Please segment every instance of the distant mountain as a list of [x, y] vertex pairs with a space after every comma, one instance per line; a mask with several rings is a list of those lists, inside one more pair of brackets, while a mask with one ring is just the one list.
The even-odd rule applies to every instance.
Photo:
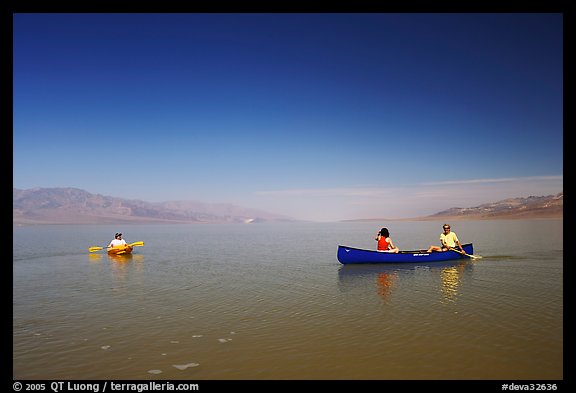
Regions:
[[[454, 207], [431, 215], [419, 217], [399, 219], [395, 219], [398, 221], [409, 221], [444, 220], [459, 220], [513, 219], [552, 218], [563, 218], [563, 191], [555, 195], [543, 196], [535, 196], [512, 198], [467, 208]], [[372, 218], [366, 219], [347, 220], [345, 221], [358, 222], [393, 221], [394, 219]]]
[[475, 207], [465, 208], [456, 207], [445, 210], [426, 217], [429, 219], [448, 218], [455, 219], [478, 219], [531, 218], [563, 218], [563, 191], [555, 195], [543, 196], [531, 196], [524, 198], [512, 198], [490, 203], [483, 204]]
[[165, 223], [250, 223], [270, 221], [293, 221], [291, 218], [259, 210], [240, 207], [230, 204], [215, 204], [191, 201], [172, 201], [156, 203], [93, 194], [77, 188], [36, 188], [24, 190], [13, 188], [13, 224], [99, 224], [164, 222]]

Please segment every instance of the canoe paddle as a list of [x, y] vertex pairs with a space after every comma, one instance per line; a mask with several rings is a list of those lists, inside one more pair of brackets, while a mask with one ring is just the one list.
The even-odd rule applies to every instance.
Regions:
[[468, 257], [472, 259], [481, 259], [482, 257], [482, 256], [470, 254], [468, 254], [464, 252], [451, 247], [450, 250], [454, 251]]
[[[100, 247], [96, 246], [94, 247], [89, 247], [89, 252], [94, 252], [102, 250], [108, 247]], [[142, 241], [138, 241], [127, 245], [132, 247], [137, 246], [144, 246], [144, 242]]]

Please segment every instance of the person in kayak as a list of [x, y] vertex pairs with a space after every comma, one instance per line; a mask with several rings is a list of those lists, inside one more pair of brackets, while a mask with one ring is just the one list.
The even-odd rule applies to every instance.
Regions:
[[382, 228], [377, 234], [375, 240], [378, 242], [377, 251], [380, 252], [398, 253], [399, 249], [393, 244], [392, 239], [388, 236], [390, 236], [388, 228]]
[[121, 246], [127, 244], [125, 240], [123, 239], [122, 238], [122, 233], [116, 233], [115, 236], [114, 240], [112, 240], [108, 246], [108, 248]]
[[443, 224], [443, 232], [440, 237], [441, 246], [437, 246], [431, 245], [427, 251], [428, 252], [442, 252], [447, 251], [451, 248], [459, 247], [462, 252], [465, 252], [455, 232], [451, 232], [451, 228], [449, 224]]

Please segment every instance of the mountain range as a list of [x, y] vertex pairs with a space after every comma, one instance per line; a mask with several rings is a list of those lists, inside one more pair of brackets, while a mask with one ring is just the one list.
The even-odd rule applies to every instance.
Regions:
[[455, 207], [427, 216], [428, 219], [448, 218], [455, 219], [504, 219], [508, 218], [512, 219], [519, 218], [563, 218], [563, 191], [557, 194], [545, 196], [535, 196], [512, 198], [484, 204], [474, 207], [465, 208]]
[[[526, 219], [549, 218], [556, 219], [563, 218], [563, 191], [557, 194], [545, 196], [535, 196], [511, 198], [484, 204], [473, 207], [455, 207], [435, 213], [431, 215], [410, 218], [398, 219], [398, 221], [418, 221], [441, 220], [479, 220], [502, 219]], [[394, 221], [390, 219], [376, 218], [365, 219], [345, 220], [356, 222]]]
[[24, 190], [13, 188], [13, 224], [105, 224], [128, 223], [249, 223], [271, 221], [295, 221], [288, 217], [254, 209], [245, 208], [230, 204], [216, 204], [191, 201], [173, 201], [154, 203], [94, 194], [75, 188], [36, 188]]
[[[233, 223], [283, 222], [298, 221], [289, 217], [255, 209], [246, 208], [230, 204], [220, 204], [191, 201], [173, 201], [154, 203], [94, 194], [75, 188], [36, 188], [24, 190], [13, 188], [13, 224], [19, 225], [30, 224], [101, 224], [134, 223]], [[427, 216], [414, 218], [405, 220], [474, 219], [557, 218], [563, 218], [563, 191], [555, 195], [512, 198], [468, 208], [455, 207]], [[346, 220], [349, 221], [372, 221], [380, 219]]]

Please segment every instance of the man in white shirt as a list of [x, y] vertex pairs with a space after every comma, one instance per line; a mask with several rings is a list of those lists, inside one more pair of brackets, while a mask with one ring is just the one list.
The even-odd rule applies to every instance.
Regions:
[[108, 244], [109, 249], [111, 247], [115, 247], [128, 244], [124, 241], [126, 240], [122, 239], [122, 233], [116, 233], [115, 235], [115, 239], [111, 241], [109, 245]]
[[440, 236], [441, 247], [437, 246], [431, 245], [427, 251], [428, 252], [438, 251], [437, 252], [447, 251], [452, 248], [456, 248], [456, 244], [464, 253], [464, 250], [455, 232], [451, 232], [450, 225], [444, 223], [443, 228], [444, 232]]

